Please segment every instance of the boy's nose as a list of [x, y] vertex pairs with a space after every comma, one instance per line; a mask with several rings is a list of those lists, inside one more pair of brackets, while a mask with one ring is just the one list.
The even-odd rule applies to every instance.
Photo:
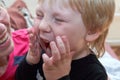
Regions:
[[45, 20], [41, 20], [39, 25], [39, 29], [44, 32], [50, 32], [51, 30], [50, 23], [49, 22]]

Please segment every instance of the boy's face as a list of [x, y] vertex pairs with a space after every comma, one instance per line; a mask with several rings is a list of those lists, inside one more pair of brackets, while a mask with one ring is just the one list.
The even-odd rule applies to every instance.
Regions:
[[7, 65], [8, 59], [9, 54], [10, 54], [13, 49], [13, 43], [11, 38], [10, 27], [10, 23], [9, 25], [10, 21], [9, 16], [7, 12], [4, 8], [0, 7], [0, 67]]
[[57, 0], [54, 4], [50, 5], [48, 3], [49, 0], [45, 0], [43, 4], [42, 2], [42, 5], [38, 5], [36, 11], [36, 15], [37, 15], [36, 19], [38, 19], [35, 21], [39, 21], [40, 35], [41, 38], [45, 44], [50, 42], [51, 41], [55, 41], [55, 37], [58, 36], [63, 36], [63, 35], [67, 36], [68, 39], [70, 43], [71, 51], [79, 52], [79, 51], [83, 50], [83, 47], [86, 46], [85, 43], [86, 28], [85, 27], [82, 20], [81, 15], [79, 12], [72, 10], [70, 6], [68, 4], [64, 5], [62, 4], [64, 3], [58, 2], [62, 0]]

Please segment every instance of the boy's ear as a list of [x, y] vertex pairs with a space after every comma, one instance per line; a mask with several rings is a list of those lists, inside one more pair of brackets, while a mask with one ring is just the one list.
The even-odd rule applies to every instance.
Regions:
[[100, 32], [97, 32], [93, 33], [87, 33], [86, 37], [86, 41], [91, 42], [95, 40], [100, 36]]

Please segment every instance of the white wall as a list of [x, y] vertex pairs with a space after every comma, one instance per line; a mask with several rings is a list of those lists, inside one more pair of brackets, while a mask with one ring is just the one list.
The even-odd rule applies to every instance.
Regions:
[[110, 27], [110, 30], [108, 35], [107, 40], [111, 45], [119, 45], [120, 47], [120, 0], [115, 0], [116, 2], [116, 7], [115, 16], [113, 21]]

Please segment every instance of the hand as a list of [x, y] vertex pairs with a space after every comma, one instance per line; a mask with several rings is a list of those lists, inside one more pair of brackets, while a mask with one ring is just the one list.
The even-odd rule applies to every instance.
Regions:
[[70, 52], [70, 48], [69, 43], [66, 37], [64, 35], [61, 39], [61, 37], [57, 37], [56, 40], [56, 44], [54, 41], [50, 42], [51, 52], [52, 52], [52, 56], [50, 57], [45, 54], [42, 55], [44, 63], [43, 64], [43, 69], [46, 79], [47, 80], [56, 80], [66, 75], [69, 75], [70, 69], [71, 71], [71, 67], [72, 55], [73, 53]]
[[39, 36], [39, 30], [37, 26], [34, 27], [30, 29], [28, 29], [29, 39], [30, 40], [29, 45], [30, 48], [27, 55], [26, 59], [29, 64], [36, 64], [40, 61], [41, 51], [42, 50], [39, 44], [39, 39], [38, 34]]

